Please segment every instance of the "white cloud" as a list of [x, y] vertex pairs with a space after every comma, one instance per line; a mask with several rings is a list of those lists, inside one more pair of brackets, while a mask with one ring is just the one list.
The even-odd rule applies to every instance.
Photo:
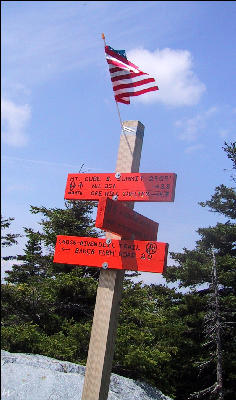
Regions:
[[203, 149], [205, 147], [201, 144], [197, 144], [197, 145], [190, 146], [185, 149], [185, 153], [188, 154], [190, 154], [196, 151]]
[[216, 107], [211, 107], [210, 109], [202, 113], [200, 113], [194, 117], [189, 119], [185, 118], [181, 120], [176, 121], [175, 124], [176, 127], [181, 128], [181, 133], [179, 136], [180, 139], [186, 141], [191, 142], [195, 141], [198, 137], [200, 132], [205, 128], [207, 119], [208, 119], [214, 114], [218, 111]]
[[175, 106], [190, 106], [198, 103], [202, 94], [206, 90], [205, 86], [197, 77], [193, 71], [193, 60], [190, 52], [186, 50], [175, 50], [167, 48], [160, 50], [158, 49], [153, 52], [140, 48], [127, 52], [127, 58], [145, 72], [155, 78], [159, 88], [159, 91], [144, 95], [137, 98], [137, 100], [144, 102], [160, 102], [166, 105]]
[[219, 136], [224, 139], [227, 138], [227, 137], [229, 134], [230, 133], [228, 129], [222, 129], [220, 130], [219, 131]]
[[3, 125], [3, 129], [2, 136], [4, 142], [11, 146], [15, 146], [17, 147], [24, 146], [28, 143], [28, 138], [25, 130], [30, 119], [31, 115], [31, 110], [28, 104], [22, 105], [18, 105], [11, 101], [10, 100], [2, 99], [1, 109], [1, 113]]

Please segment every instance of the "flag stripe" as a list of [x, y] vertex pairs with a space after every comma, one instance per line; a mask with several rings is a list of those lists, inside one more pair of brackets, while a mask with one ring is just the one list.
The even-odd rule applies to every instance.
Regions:
[[[115, 100], [118, 102], [126, 104], [130, 104], [130, 99], [129, 97], [125, 98], [127, 97], [117, 96], [115, 96]], [[126, 100], [127, 99], [129, 100]]]
[[[152, 88], [141, 89], [143, 90], [132, 92], [128, 92], [126, 95], [128, 94], [130, 96], [139, 96], [139, 95], [147, 93], [147, 92], [159, 90], [159, 89], [156, 88], [158, 87], [150, 87]], [[124, 96], [124, 95], [125, 94], [121, 95]]]
[[126, 93], [127, 96], [128, 94], [128, 97], [123, 97], [125, 96], [124, 94], [120, 95], [115, 95], [115, 99], [118, 103], [119, 102], [126, 104], [130, 104], [130, 100], [124, 100], [132, 96], [138, 96], [149, 92], [159, 90], [155, 87], [151, 88], [145, 89], [143, 89], [139, 91]]
[[155, 79], [151, 77], [146, 73], [142, 71], [136, 66], [127, 60], [127, 58], [122, 56], [108, 46], [105, 46], [105, 50], [107, 62], [109, 67], [113, 89], [116, 102], [120, 102], [124, 104], [130, 104], [130, 96], [137, 96], [153, 91], [160, 90], [156, 84]]
[[113, 51], [108, 47], [110, 46], [106, 46], [105, 49], [105, 51], [107, 55], [107, 59], [111, 58], [113, 60], [117, 60], [117, 62], [119, 61], [127, 66], [127, 69], [133, 69], [139, 71], [139, 68], [137, 66], [130, 62], [124, 57], [120, 56], [117, 52]]
[[114, 73], [123, 71], [124, 74], [124, 70], [120, 69], [122, 68], [116, 67], [112, 67], [110, 64], [109, 67], [110, 73]]
[[125, 84], [121, 84], [113, 86], [113, 90], [116, 91], [122, 89], [130, 88], [134, 88], [141, 85], [144, 85], [151, 82], [155, 82], [156, 81], [152, 78], [147, 78], [149, 79], [144, 79], [140, 81], [141, 80], [134, 82], [133, 80], [129, 83]]
[[134, 82], [138, 80], [140, 80], [140, 78], [133, 78], [131, 81], [130, 77], [124, 78], [122, 77], [124, 76], [118, 76], [120, 77], [116, 77], [120, 79], [118, 79], [114, 81], [112, 79], [113, 90], [116, 86], [124, 84], [128, 84], [132, 83], [133, 80]]
[[151, 90], [151, 89], [158, 90], [156, 86], [152, 86], [154, 85], [151, 83], [143, 85], [142, 85], [138, 87], [131, 87], [123, 89], [121, 89], [114, 91], [114, 94], [117, 95], [123, 95], [127, 97], [129, 94], [130, 93], [140, 92], [143, 89], [152, 91]]
[[140, 73], [134, 73], [122, 74], [116, 75], [118, 74], [111, 74], [111, 81], [114, 82], [118, 80], [125, 79], [129, 79], [133, 78], [131, 79], [138, 77], [142, 75], [148, 75], [142, 72], [138, 72]]
[[120, 61], [113, 59], [111, 59], [107, 58], [107, 61], [109, 65], [114, 65], [123, 69], [130, 70], [130, 67], [125, 64], [126, 63], [121, 63]]

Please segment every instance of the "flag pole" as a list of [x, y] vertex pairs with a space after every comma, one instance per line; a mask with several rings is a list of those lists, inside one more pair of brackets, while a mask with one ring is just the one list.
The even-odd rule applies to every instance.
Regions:
[[104, 46], [106, 46], [105, 37], [104, 33], [102, 33], [102, 36], [101, 34], [103, 41], [104, 39]]
[[120, 112], [117, 101], [115, 101], [118, 113], [119, 118], [122, 131], [123, 131], [123, 125], [121, 117]]
[[[123, 132], [124, 132], [123, 127], [123, 125], [121, 117], [120, 112], [117, 101], [115, 100], [116, 105], [119, 119], [122, 131]], [[104, 42], [104, 48], [106, 45], [105, 36], [103, 32], [102, 35], [101, 35]]]

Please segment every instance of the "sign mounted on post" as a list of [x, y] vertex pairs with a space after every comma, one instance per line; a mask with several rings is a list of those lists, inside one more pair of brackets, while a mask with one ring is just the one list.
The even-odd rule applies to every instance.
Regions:
[[157, 238], [157, 233], [159, 224], [149, 219], [134, 211], [130, 208], [126, 206], [122, 203], [118, 201], [111, 200], [110, 198], [103, 198], [99, 200], [97, 211], [97, 216], [95, 226], [103, 230], [114, 233], [123, 237], [127, 239], [150, 240], [155, 241]]
[[168, 248], [168, 244], [154, 241], [124, 240], [104, 239], [87, 237], [65, 236], [61, 235], [57, 237], [54, 258], [53, 262], [58, 263], [77, 265], [82, 265], [107, 269], [133, 270], [140, 271], [158, 273], [163, 273], [166, 266]]
[[65, 195], [65, 199], [70, 200], [98, 200], [104, 197], [112, 198], [113, 200], [126, 201], [164, 202], [174, 202], [176, 179], [176, 173], [109, 173], [93, 174], [79, 173], [77, 174], [68, 174]]

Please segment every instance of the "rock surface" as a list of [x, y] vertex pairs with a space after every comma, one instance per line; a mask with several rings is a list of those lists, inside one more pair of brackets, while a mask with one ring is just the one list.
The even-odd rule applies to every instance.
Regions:
[[[77, 400], [81, 399], [85, 369], [85, 367], [69, 362], [61, 361], [41, 355], [37, 355], [16, 353], [11, 353], [1, 350], [2, 368], [1, 400]], [[150, 386], [150, 385], [112, 374], [111, 379], [108, 400], [172, 400], [167, 396], [163, 395], [160, 391]]]

